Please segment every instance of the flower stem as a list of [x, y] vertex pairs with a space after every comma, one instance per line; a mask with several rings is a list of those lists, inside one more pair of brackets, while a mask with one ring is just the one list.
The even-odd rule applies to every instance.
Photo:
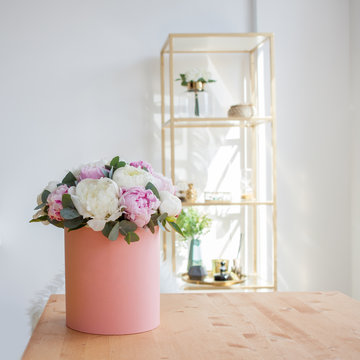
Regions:
[[199, 106], [198, 93], [199, 92], [195, 91], [195, 107], [194, 112], [195, 110], [195, 116], [199, 116]]

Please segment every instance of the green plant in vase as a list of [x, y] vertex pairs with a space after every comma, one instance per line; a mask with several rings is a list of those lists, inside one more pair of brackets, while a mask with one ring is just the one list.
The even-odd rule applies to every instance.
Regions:
[[177, 81], [181, 81], [181, 86], [187, 87], [187, 92], [194, 93], [194, 116], [199, 117], [201, 112], [203, 117], [207, 112], [206, 108], [200, 109], [200, 105], [199, 94], [202, 94], [204, 98], [202, 107], [207, 107], [207, 96], [205, 101], [205, 95], [207, 95], [205, 91], [205, 84], [214, 82], [217, 80], [210, 79], [211, 75], [210, 71], [199, 70], [197, 67], [179, 75], [181, 77], [175, 80]]
[[185, 240], [190, 240], [189, 254], [188, 258], [187, 271], [193, 266], [202, 266], [201, 246], [201, 242], [200, 237], [208, 232], [211, 226], [212, 221], [206, 214], [202, 214], [194, 208], [189, 208], [182, 211], [178, 217], [176, 222], [178, 226], [181, 230], [183, 234]]

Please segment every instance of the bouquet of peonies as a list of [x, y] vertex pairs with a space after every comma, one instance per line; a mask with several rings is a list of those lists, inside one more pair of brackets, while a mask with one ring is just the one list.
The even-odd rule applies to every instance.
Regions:
[[111, 240], [116, 240], [121, 233], [125, 239], [129, 244], [140, 239], [135, 232], [138, 227], [148, 227], [154, 234], [156, 226], [168, 231], [166, 225], [168, 224], [176, 231], [182, 235], [181, 231], [176, 223], [176, 219], [182, 208], [180, 199], [174, 195], [175, 189], [170, 179], [154, 171], [150, 164], [142, 161], [127, 163], [116, 156], [109, 163], [99, 162], [86, 165], [74, 171], [69, 171], [61, 182], [51, 182], [38, 197], [38, 206], [34, 209], [38, 211], [30, 222], [41, 222], [54, 225], [61, 228], [66, 228], [70, 231], [75, 230], [88, 226], [95, 231], [100, 231]]

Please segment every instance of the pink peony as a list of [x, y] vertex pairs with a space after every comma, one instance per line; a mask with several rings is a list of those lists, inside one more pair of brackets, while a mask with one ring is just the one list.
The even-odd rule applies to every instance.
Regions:
[[83, 166], [85, 167], [81, 168], [79, 177], [79, 181], [89, 178], [90, 179], [99, 179], [104, 177], [104, 175], [102, 171], [102, 170], [106, 169], [104, 167], [94, 166]]
[[154, 180], [153, 183], [159, 192], [164, 191], [170, 192], [171, 194], [175, 195], [176, 190], [173, 184], [172, 183], [171, 179], [168, 178], [159, 173], [154, 172], [152, 175]]
[[142, 227], [146, 225], [150, 220], [152, 214], [157, 210], [160, 205], [160, 201], [156, 197], [151, 190], [146, 190], [140, 187], [132, 187], [127, 190], [123, 190], [123, 192], [120, 201], [120, 205], [125, 207], [124, 213], [126, 218], [131, 221], [135, 223], [138, 227]]
[[63, 208], [62, 203], [62, 195], [68, 193], [68, 189], [67, 185], [60, 185], [60, 186], [56, 188], [53, 192], [50, 193], [47, 199], [48, 206], [49, 206], [48, 210], [48, 214], [49, 218], [53, 220], [62, 221], [63, 219], [60, 214], [60, 212]]
[[135, 162], [131, 162], [130, 165], [131, 166], [138, 168], [142, 168], [140, 169], [146, 168], [151, 175], [153, 173], [153, 169], [151, 165], [148, 163], [144, 161], [137, 161]]

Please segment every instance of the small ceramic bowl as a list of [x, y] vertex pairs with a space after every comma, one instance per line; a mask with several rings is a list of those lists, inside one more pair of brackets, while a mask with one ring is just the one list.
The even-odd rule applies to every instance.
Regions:
[[251, 104], [247, 105], [241, 104], [237, 104], [239, 105], [233, 105], [228, 111], [228, 117], [232, 117], [249, 118], [253, 116], [254, 115], [255, 107], [252, 105]]

